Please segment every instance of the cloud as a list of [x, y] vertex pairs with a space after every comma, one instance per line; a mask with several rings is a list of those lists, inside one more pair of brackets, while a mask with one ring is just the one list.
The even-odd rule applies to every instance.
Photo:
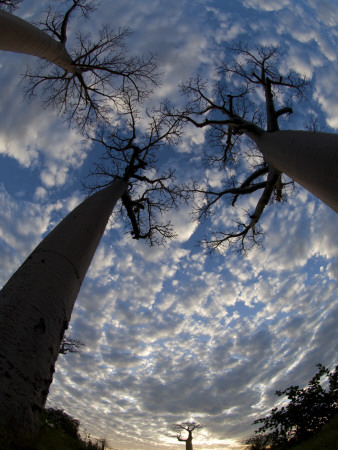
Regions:
[[262, 0], [264, 1], [258, 0], [242, 0], [243, 5], [250, 8], [259, 9], [266, 11], [278, 11], [290, 5], [290, 0]]
[[309, 5], [315, 10], [317, 19], [318, 19], [325, 25], [331, 27], [336, 27], [337, 22], [338, 18], [338, 9], [337, 4], [329, 0], [322, 0], [320, 3], [314, 0], [310, 0]]
[[2, 60], [7, 62], [2, 67], [0, 81], [0, 95], [3, 100], [0, 115], [0, 154], [15, 159], [21, 166], [35, 170], [39, 170], [39, 176], [42, 183], [47, 188], [64, 185], [72, 171], [81, 167], [91, 146], [90, 141], [85, 141], [81, 135], [57, 117], [56, 113], [50, 109], [43, 109], [39, 98], [35, 98], [30, 102], [23, 96], [23, 85], [20, 74], [24, 71], [26, 62], [29, 57], [23, 55], [2, 53], [0, 57], [0, 65]]
[[3, 185], [0, 185], [0, 203], [2, 212], [0, 222], [0, 237], [1, 247], [7, 256], [7, 260], [4, 266], [5, 272], [2, 279], [4, 281], [18, 265], [22, 257], [26, 257], [38, 243], [41, 238], [41, 235], [45, 233], [50, 224], [51, 218], [54, 213], [62, 208], [62, 203], [58, 202], [47, 205], [41, 205], [41, 204], [15, 198], [10, 195], [6, 190]]
[[337, 105], [338, 97], [336, 86], [336, 79], [335, 75], [337, 72], [338, 65], [336, 62], [333, 64], [329, 66], [331, 67], [326, 67], [319, 71], [316, 80], [314, 92], [314, 98], [319, 104], [325, 113], [326, 115], [326, 121], [328, 125], [334, 129], [338, 129], [338, 109]]
[[[196, 238], [207, 232], [207, 227], [226, 227], [236, 215], [233, 209], [222, 204], [209, 224], [191, 223], [187, 207], [168, 214], [181, 238], [163, 247], [151, 247], [131, 239], [121, 222], [112, 220], [108, 226], [74, 307], [69, 334], [84, 341], [86, 345], [80, 355], [60, 355], [47, 403], [64, 409], [83, 424], [93, 436], [109, 438], [109, 446], [128, 449], [177, 448], [178, 442], [168, 436], [171, 424], [193, 417], [206, 427], [194, 436], [195, 449], [238, 448], [244, 435], [254, 432], [250, 422], [269, 413], [276, 401], [274, 391], [294, 384], [305, 385], [315, 372], [318, 361], [331, 366], [336, 362], [337, 320], [337, 215], [300, 187], [286, 204], [268, 207], [261, 222], [266, 234], [263, 247], [242, 258], [231, 252], [211, 257], [195, 246]], [[104, 10], [105, 20], [115, 26], [132, 26], [136, 32], [127, 44], [138, 55], [157, 50], [159, 62], [165, 71], [164, 83], [156, 95], [156, 102], [168, 94], [180, 103], [177, 85], [197, 71], [213, 80], [213, 69], [225, 48], [218, 48], [238, 38], [252, 42], [280, 43], [291, 67], [307, 72], [313, 83], [306, 105], [316, 112], [319, 103], [330, 124], [335, 125], [334, 86], [336, 36], [329, 12], [330, 2], [246, 1], [232, 4], [230, 11], [220, 2], [171, 2], [130, 0], [127, 9], [124, 2], [103, 2], [92, 21], [81, 23], [84, 31], [99, 27]], [[28, 58], [2, 54], [1, 93], [4, 107], [1, 113], [0, 138], [4, 179], [0, 192], [0, 226], [1, 278], [4, 282], [48, 231], [83, 198], [77, 183], [85, 172], [90, 146], [51, 111], [42, 110], [39, 99], [27, 104], [18, 89], [19, 74]], [[186, 138], [176, 152], [168, 149], [168, 159], [177, 169], [178, 180], [196, 174], [202, 182], [207, 175], [216, 187], [222, 179], [201, 166], [201, 157], [206, 144], [204, 131], [189, 127]], [[248, 197], [239, 207], [252, 209], [256, 199]], [[35, 9], [25, 5], [25, 14], [35, 19]], [[95, 149], [89, 156], [92, 161], [96, 156]], [[298, 124], [296, 117], [289, 125]]]

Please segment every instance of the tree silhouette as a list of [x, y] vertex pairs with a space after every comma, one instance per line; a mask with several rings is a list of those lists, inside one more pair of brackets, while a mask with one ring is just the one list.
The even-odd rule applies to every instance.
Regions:
[[128, 188], [122, 197], [122, 202], [119, 211], [122, 218], [128, 217], [132, 235], [134, 239], [145, 239], [151, 245], [164, 243], [168, 239], [177, 237], [170, 223], [162, 222], [168, 209], [177, 208], [181, 202], [187, 200], [188, 196], [182, 188], [175, 182], [175, 172], [169, 168], [161, 173], [158, 169], [158, 157], [160, 148], [165, 144], [174, 145], [179, 142], [182, 132], [181, 120], [174, 118], [169, 118], [162, 114], [147, 112], [148, 125], [144, 126], [145, 117], [141, 116], [134, 97], [126, 93], [124, 113], [116, 127], [101, 127], [93, 139], [97, 143], [105, 150], [100, 162], [94, 163], [90, 175], [90, 181], [84, 184], [91, 193], [110, 184], [123, 174], [128, 181]]
[[61, 342], [59, 350], [59, 354], [75, 353], [79, 353], [81, 352], [81, 348], [86, 345], [79, 339], [75, 339], [65, 334], [64, 335]]
[[[252, 424], [263, 424], [256, 432], [256, 436], [248, 439], [245, 443], [251, 446], [252, 450], [256, 449], [255, 445], [264, 444], [265, 449], [267, 444], [272, 448], [290, 448], [304, 441], [316, 433], [338, 413], [338, 365], [331, 371], [321, 364], [317, 364], [318, 372], [310, 381], [307, 388], [301, 389], [297, 386], [292, 386], [282, 391], [275, 391], [278, 397], [286, 396], [289, 401], [287, 405], [280, 408], [273, 408], [269, 416], [257, 420]], [[328, 385], [327, 391], [323, 386], [325, 378]]]
[[[147, 130], [141, 127], [137, 105], [150, 94], [152, 86], [157, 86], [159, 76], [152, 55], [147, 58], [129, 57], [126, 52], [124, 41], [130, 33], [129, 29], [114, 31], [108, 27], [102, 28], [96, 41], [81, 33], [76, 36], [78, 46], [68, 52], [67, 31], [70, 19], [77, 10], [86, 19], [96, 6], [96, 2], [85, 0], [62, 2], [65, 7], [62, 11], [48, 10], [44, 21], [39, 24], [40, 29], [5, 11], [0, 10], [0, 49], [31, 54], [47, 60], [36, 75], [28, 71], [25, 77], [31, 81], [28, 95], [33, 95], [41, 88], [46, 95], [46, 104], [54, 106], [84, 130], [94, 122], [101, 122], [101, 129], [96, 140], [100, 140], [109, 154], [111, 165], [96, 164], [95, 175], [105, 176], [104, 181], [90, 188], [95, 192], [66, 217], [37, 247], [6, 284], [0, 293], [0, 330], [4, 338], [1, 343], [1, 354], [5, 354], [0, 370], [5, 382], [0, 385], [0, 426], [13, 431], [19, 427], [22, 432], [37, 433], [40, 415], [45, 405], [59, 351], [67, 348], [61, 344], [68, 325], [73, 307], [85, 275], [116, 203], [122, 198], [123, 208], [119, 208], [123, 217], [130, 221], [134, 239], [148, 239], [150, 244], [161, 243], [175, 235], [169, 222], [162, 223], [163, 214], [171, 207], [176, 206], [182, 196], [174, 181], [174, 172], [159, 173], [156, 166], [156, 153], [163, 143], [173, 143], [180, 136], [180, 122], [175, 118], [163, 118], [159, 115], [149, 115], [149, 126]], [[108, 131], [107, 125], [112, 122], [112, 113], [118, 128]], [[112, 105], [122, 114], [119, 118], [111, 110]]]
[[78, 11], [83, 18], [87, 20], [96, 7], [97, 2], [92, 0], [70, 0], [62, 3], [66, 6], [63, 10], [47, 9], [44, 20], [36, 27], [5, 11], [0, 10], [0, 50], [31, 54], [46, 60], [36, 71], [29, 69], [25, 76], [27, 82], [26, 93], [31, 97], [37, 94], [42, 95], [46, 106], [55, 108], [60, 114], [64, 114], [82, 129], [98, 121], [110, 121], [112, 108], [118, 109], [124, 102], [122, 97], [126, 91], [132, 90], [140, 101], [150, 94], [152, 88], [158, 85], [160, 79], [153, 55], [147, 57], [129, 56], [126, 50], [125, 41], [132, 31], [127, 28], [114, 31], [110, 26], [103, 26], [94, 38], [88, 34], [77, 33], [68, 50], [68, 28], [71, 17]]
[[[0, 344], [0, 352], [3, 356], [0, 372], [3, 381], [0, 385], [0, 426], [15, 431], [19, 423], [21, 432], [35, 433], [39, 426], [39, 418], [46, 401], [61, 343], [71, 317], [72, 310], [86, 273], [117, 201], [121, 199], [125, 209], [124, 216], [130, 222], [133, 236], [137, 239], [147, 239], [151, 244], [160, 243], [174, 235], [170, 222], [162, 223], [164, 211], [173, 206], [183, 197], [174, 181], [174, 173], [170, 171], [162, 174], [156, 169], [156, 153], [163, 143], [173, 143], [180, 137], [181, 127], [179, 119], [149, 115], [149, 125], [146, 130], [138, 122], [138, 116], [135, 107], [136, 102], [128, 92], [126, 98], [125, 115], [120, 118], [120, 128], [112, 129], [110, 136], [107, 130], [103, 130], [100, 139], [108, 152], [108, 160], [113, 166], [96, 166], [96, 175], [105, 177], [104, 182], [94, 188], [101, 188], [84, 201], [62, 220], [54, 230], [48, 234], [6, 284], [0, 292], [0, 332], [3, 337]], [[134, 182], [138, 186], [134, 193]]]
[[47, 428], [54, 429], [60, 429], [66, 434], [76, 439], [79, 437], [79, 428], [80, 424], [79, 420], [75, 419], [68, 414], [64, 411], [60, 409], [52, 408], [46, 408], [43, 412], [42, 417], [43, 427], [49, 429]]
[[[186, 450], [193, 450], [193, 447], [192, 442], [193, 438], [192, 434], [195, 429], [201, 429], [202, 425], [195, 422], [186, 421], [172, 426], [172, 430], [176, 432], [176, 433], [175, 437], [181, 442], [185, 442], [186, 444]], [[182, 433], [187, 434], [186, 438], [182, 437]]]
[[240, 198], [260, 192], [255, 208], [244, 215], [239, 211], [234, 227], [226, 231], [217, 231], [203, 241], [210, 251], [221, 250], [232, 243], [238, 251], [245, 252], [261, 242], [262, 231], [258, 224], [265, 209], [270, 202], [283, 202], [293, 185], [283, 174], [298, 182], [321, 199], [337, 212], [338, 210], [337, 190], [338, 186], [336, 149], [338, 144], [338, 135], [308, 131], [280, 131], [279, 124], [281, 118], [292, 113], [291, 102], [297, 98], [302, 98], [307, 84], [307, 80], [285, 66], [277, 46], [258, 46], [252, 49], [245, 45], [239, 44], [227, 50], [227, 54], [232, 56], [230, 62], [223, 62], [218, 69], [218, 80], [212, 87], [198, 75], [182, 86], [182, 92], [188, 100], [185, 107], [176, 110], [168, 102], [164, 106], [164, 111], [170, 116], [180, 117], [185, 122], [200, 128], [208, 127], [208, 148], [206, 155], [207, 163], [223, 172], [225, 180], [224, 188], [217, 190], [213, 188], [206, 182], [193, 182], [187, 188], [197, 194], [196, 210], [197, 220], [201, 220], [211, 215], [216, 209], [216, 203], [227, 198], [234, 207]]

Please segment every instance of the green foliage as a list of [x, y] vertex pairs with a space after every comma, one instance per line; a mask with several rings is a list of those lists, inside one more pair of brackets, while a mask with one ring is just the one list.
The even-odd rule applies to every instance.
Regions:
[[[256, 432], [256, 436], [249, 439], [244, 443], [251, 445], [251, 450], [260, 450], [265, 448], [278, 449], [283, 449], [292, 448], [305, 441], [318, 433], [322, 428], [326, 424], [338, 413], [338, 364], [334, 371], [330, 371], [322, 365], [318, 364], [318, 372], [310, 381], [308, 387], [304, 389], [299, 389], [299, 386], [292, 386], [282, 391], [276, 391], [276, 395], [280, 397], [285, 395], [290, 400], [287, 405], [280, 408], [274, 408], [269, 416], [256, 420], [253, 424], [263, 424]], [[327, 380], [328, 390], [324, 390], [322, 377]]]
[[33, 437], [29, 436], [12, 436], [5, 430], [0, 431], [0, 449], [3, 450], [90, 450], [98, 450], [100, 447], [89, 440], [83, 440], [80, 436], [79, 430], [80, 422], [67, 414], [62, 410], [52, 408], [48, 408], [43, 411], [41, 418], [41, 426], [39, 434]]

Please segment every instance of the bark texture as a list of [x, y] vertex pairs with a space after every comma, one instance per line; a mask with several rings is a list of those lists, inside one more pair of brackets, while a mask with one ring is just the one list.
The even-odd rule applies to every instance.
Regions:
[[277, 170], [284, 173], [308, 190], [338, 213], [338, 135], [329, 133], [283, 130], [284, 131], [264, 132], [259, 135], [249, 132], [245, 133], [253, 139], [258, 146], [267, 162], [269, 163]]
[[0, 50], [8, 51], [36, 56], [49, 61], [57, 65], [68, 72], [75, 73], [77, 70], [76, 66], [72, 64], [72, 60], [64, 46], [49, 35], [31, 24], [18, 17], [3, 10], [0, 10]]
[[121, 180], [91, 196], [71, 212], [37, 247], [7, 283], [0, 293], [0, 428], [6, 428], [16, 432], [34, 433], [38, 430], [40, 413], [45, 404], [64, 332], [68, 325], [74, 304], [84, 278], [104, 231], [115, 204], [125, 191], [127, 184]]

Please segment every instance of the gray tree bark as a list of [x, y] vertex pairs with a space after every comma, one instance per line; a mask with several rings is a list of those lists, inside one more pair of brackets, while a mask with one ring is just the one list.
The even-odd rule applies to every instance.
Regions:
[[74, 304], [82, 283], [116, 202], [125, 192], [127, 185], [125, 181], [119, 180], [88, 198], [70, 213], [36, 248], [3, 288], [0, 295], [0, 427], [22, 433], [35, 433], [39, 427], [40, 412], [45, 405], [63, 335], [68, 326]]
[[312, 193], [335, 211], [338, 212], [338, 135], [329, 133], [302, 131], [281, 130], [283, 131], [265, 132], [258, 134], [248, 131], [246, 133], [257, 145], [267, 161], [278, 171], [284, 173]]
[[3, 10], [0, 10], [0, 50], [32, 55], [49, 61], [57, 65], [68, 72], [75, 73], [77, 70], [76, 65], [72, 65], [72, 60], [66, 49], [62, 44], [46, 33], [33, 25], [16, 16]]

